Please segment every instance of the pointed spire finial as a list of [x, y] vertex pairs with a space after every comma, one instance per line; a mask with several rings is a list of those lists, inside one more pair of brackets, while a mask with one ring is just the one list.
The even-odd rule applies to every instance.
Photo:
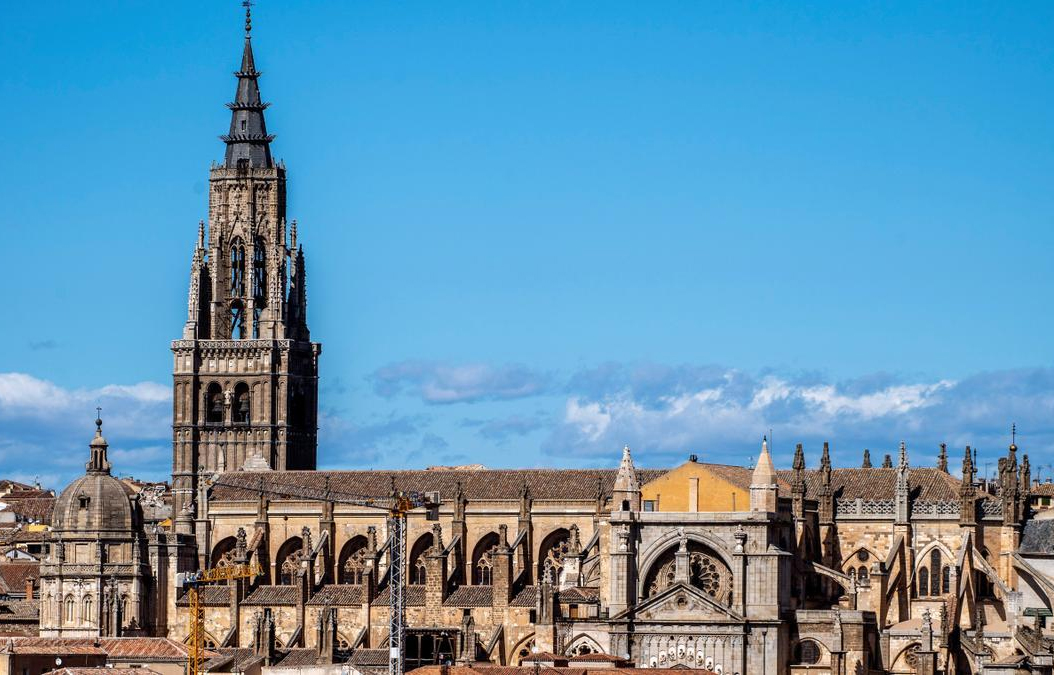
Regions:
[[946, 443], [941, 443], [940, 446], [940, 452], [939, 452], [937, 468], [943, 472], [948, 473], [947, 448]]
[[1016, 441], [1016, 423], [1012, 423], [1012, 442], [1010, 448], [1012, 450], [1017, 450]]
[[863, 452], [863, 457], [862, 468], [872, 468], [872, 464], [869, 449], [865, 448]]
[[242, 2], [242, 6], [245, 7], [245, 27], [246, 37], [250, 39], [251, 27], [251, 8], [252, 4], [251, 0], [245, 0]]
[[97, 417], [95, 423], [97, 427], [96, 434], [97, 437], [102, 435], [102, 427], [101, 412], [102, 408], [97, 406], [96, 408], [97, 412]]

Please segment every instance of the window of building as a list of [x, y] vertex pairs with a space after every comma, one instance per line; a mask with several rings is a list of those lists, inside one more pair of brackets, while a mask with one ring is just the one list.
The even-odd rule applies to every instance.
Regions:
[[68, 623], [73, 623], [75, 619], [75, 604], [72, 595], [67, 595], [65, 599], [65, 621]]
[[859, 584], [864, 585], [869, 584], [869, 577], [867, 567], [863, 565], [858, 568], [857, 575], [857, 579]]
[[652, 512], [656, 510], [656, 500], [645, 500], [643, 503], [643, 510], [647, 512]]
[[231, 297], [243, 297], [245, 294], [244, 284], [245, 270], [245, 251], [240, 239], [236, 239], [232, 246], [230, 255], [231, 273]]
[[931, 576], [930, 583], [930, 587], [932, 595], [939, 595], [941, 586], [941, 556], [940, 551], [935, 548], [931, 551], [930, 558], [930, 572]]
[[90, 497], [82, 495], [80, 496], [78, 501], [80, 509], [87, 509], [90, 503]]
[[810, 665], [818, 663], [820, 659], [820, 649], [816, 642], [809, 640], [805, 640], [798, 643], [796, 649], [795, 660], [797, 664]]
[[223, 394], [220, 384], [214, 382], [209, 385], [206, 392], [206, 424], [222, 424], [223, 420]]
[[233, 420], [235, 424], [248, 424], [250, 421], [250, 398], [248, 385], [245, 383], [239, 383], [235, 388], [234, 406], [233, 413]]
[[942, 590], [942, 593], [946, 594], [950, 592], [950, 566], [944, 566], [942, 570], [942, 582], [941, 586]]
[[91, 624], [93, 613], [92, 614], [93, 606], [92, 596], [89, 595], [84, 598], [83, 602], [84, 610], [84, 620]]
[[929, 571], [925, 566], [918, 569], [918, 596], [924, 597], [929, 595]]

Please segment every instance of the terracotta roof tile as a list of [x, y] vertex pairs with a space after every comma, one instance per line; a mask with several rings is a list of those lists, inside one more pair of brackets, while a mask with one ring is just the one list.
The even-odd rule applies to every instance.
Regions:
[[513, 606], [522, 607], [535, 607], [537, 603], [537, 586], [529, 585], [524, 587], [512, 600], [510, 604]]
[[491, 585], [467, 585], [455, 589], [447, 598], [444, 602], [444, 606], [469, 608], [474, 607], [491, 607], [493, 599], [493, 591]]
[[1033, 496], [1054, 496], [1054, 483], [1045, 482], [1034, 486], [1030, 489]]
[[[398, 490], [439, 491], [443, 499], [452, 499], [459, 481], [468, 499], [516, 499], [525, 480], [534, 499], [594, 500], [598, 478], [605, 492], [610, 493], [617, 471], [612, 469], [511, 469], [507, 470], [470, 470], [316, 471], [252, 472], [224, 473], [212, 489], [212, 497], [218, 501], [240, 501], [256, 499], [258, 486], [275, 491], [289, 490], [292, 498], [298, 498], [306, 489], [323, 493], [327, 487], [333, 492], [350, 496], [385, 496], [390, 494], [392, 477]], [[664, 474], [669, 470], [643, 469], [638, 472], [642, 484]]]
[[34, 599], [32, 600], [10, 600], [0, 602], [0, 620], [7, 619], [39, 619], [39, 600]]
[[[834, 468], [831, 472], [831, 485], [836, 499], [893, 500], [896, 480], [896, 468]], [[927, 501], [958, 501], [959, 479], [933, 467], [911, 467], [909, 471], [908, 480], [911, 491], [911, 499]], [[807, 497], [814, 500], [821, 491], [821, 476], [819, 470], [807, 470], [805, 474]], [[793, 470], [779, 470], [778, 475], [782, 481], [793, 481]]]
[[318, 658], [318, 653], [316, 649], [312, 648], [294, 648], [287, 651], [274, 665], [285, 668], [291, 667], [310, 666], [316, 665]]
[[244, 605], [256, 605], [260, 606], [283, 605], [296, 605], [300, 591], [299, 587], [290, 585], [261, 585], [254, 590], [242, 603]]
[[131, 667], [127, 668], [121, 667], [100, 666], [96, 667], [73, 667], [61, 668], [49, 671], [43, 675], [159, 675], [157, 671], [148, 668], [138, 667]]
[[[199, 602], [205, 606], [229, 606], [231, 599], [231, 588], [228, 586], [206, 586], [204, 585], [198, 588]], [[183, 593], [177, 600], [177, 606], [189, 606], [189, 598], [187, 593]]]
[[387, 666], [389, 662], [389, 649], [379, 649], [361, 648], [353, 651], [348, 662], [354, 665], [371, 666]]
[[581, 587], [572, 587], [559, 591], [559, 600], [562, 602], [577, 603], [588, 603], [599, 602], [599, 589], [595, 588]]
[[[404, 599], [407, 606], [424, 606], [425, 594], [425, 587], [422, 585], [410, 585], [405, 588]], [[389, 590], [387, 587], [378, 594], [374, 604], [381, 605], [387, 605], [389, 601]]]
[[50, 495], [30, 498], [26, 497], [14, 498], [10, 495], [0, 498], [0, 503], [4, 504], [3, 511], [13, 512], [21, 520], [36, 523], [50, 523], [56, 497]]
[[331, 605], [336, 606], [357, 606], [362, 604], [365, 596], [363, 587], [359, 585], [337, 584], [329, 584], [324, 586], [312, 596], [306, 605], [315, 606]]
[[12, 562], [8, 563], [0, 562], [0, 592], [19, 593], [24, 592], [27, 579], [35, 580], [39, 578], [39, 562]]
[[250, 648], [217, 648], [214, 655], [205, 662], [206, 668], [210, 670], [217, 669], [230, 664], [231, 667], [226, 670], [244, 672], [254, 663], [261, 659], [255, 655], [254, 650]]

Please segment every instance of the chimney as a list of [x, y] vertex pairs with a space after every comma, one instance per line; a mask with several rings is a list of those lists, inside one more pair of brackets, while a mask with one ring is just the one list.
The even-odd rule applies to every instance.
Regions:
[[26, 600], [34, 600], [34, 583], [35, 579], [32, 577], [30, 577], [25, 580], [25, 592]]

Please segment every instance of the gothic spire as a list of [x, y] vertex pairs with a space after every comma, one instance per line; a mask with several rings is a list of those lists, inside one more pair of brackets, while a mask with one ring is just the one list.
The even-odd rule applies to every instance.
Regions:
[[862, 468], [872, 468], [872, 464], [869, 450], [864, 448], [863, 455]]
[[946, 444], [941, 442], [938, 458], [937, 468], [943, 472], [948, 473], [948, 466]]
[[243, 3], [246, 9], [244, 46], [240, 70], [234, 74], [238, 79], [235, 100], [226, 105], [232, 112], [229, 134], [220, 137], [227, 145], [224, 165], [229, 168], [237, 167], [243, 160], [248, 166], [257, 168], [273, 166], [269, 145], [274, 136], [267, 134], [263, 112], [269, 104], [262, 102], [257, 81], [260, 73], [256, 70], [251, 42], [251, 25], [250, 2]]
[[775, 485], [777, 481], [776, 473], [767, 444], [767, 436], [763, 440], [762, 449], [752, 475], [751, 486], [766, 486]]
[[970, 484], [972, 485], [975, 479], [975, 467], [973, 461], [972, 454], [970, 446], [966, 445], [962, 466], [962, 482], [965, 484]]

